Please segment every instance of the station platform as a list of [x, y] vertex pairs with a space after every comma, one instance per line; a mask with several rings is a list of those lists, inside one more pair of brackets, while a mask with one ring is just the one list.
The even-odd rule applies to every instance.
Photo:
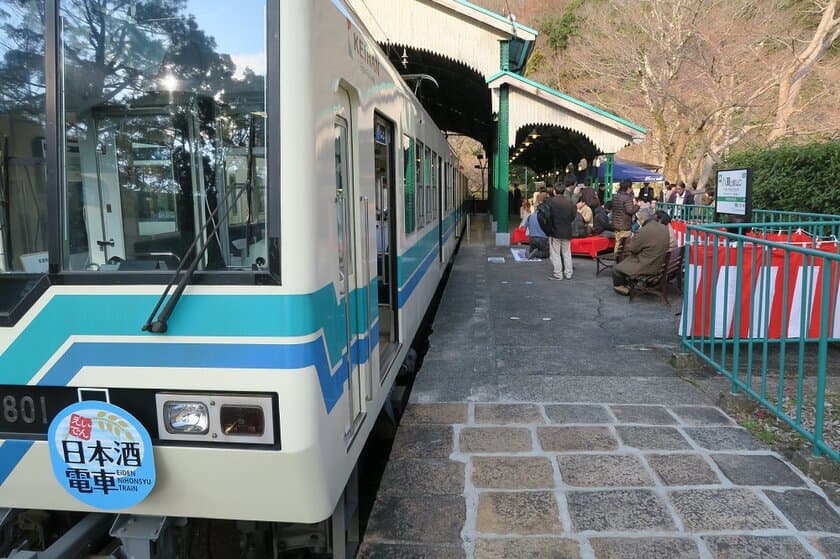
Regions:
[[550, 262], [516, 262], [508, 248], [497, 247], [486, 221], [474, 218], [469, 236], [465, 236], [435, 318], [429, 349], [414, 385], [409, 406], [402, 419], [358, 556], [366, 559], [625, 558], [819, 558], [840, 557], [840, 513], [816, 484], [738, 425], [668, 363], [679, 346], [677, 326], [679, 302], [667, 307], [656, 296], [643, 296], [632, 303], [613, 292], [609, 272], [596, 278], [594, 261], [577, 257], [572, 280], [549, 281]]

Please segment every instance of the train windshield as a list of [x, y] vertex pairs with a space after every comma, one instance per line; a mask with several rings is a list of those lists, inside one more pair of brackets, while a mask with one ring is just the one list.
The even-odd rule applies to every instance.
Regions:
[[254, 270], [266, 265], [266, 199], [265, 0], [238, 0], [234, 10], [228, 0], [67, 0], [60, 3], [64, 114], [63, 267], [75, 271], [150, 271], [175, 269], [183, 258], [190, 258], [189, 247], [196, 237], [209, 246], [197, 269], [212, 270]]
[[[47, 237], [48, 225], [46, 199], [45, 131], [44, 22], [43, 0], [0, 3], [0, 273], [21, 272], [38, 273], [47, 269]], [[5, 284], [2, 293], [0, 299], [10, 293]]]

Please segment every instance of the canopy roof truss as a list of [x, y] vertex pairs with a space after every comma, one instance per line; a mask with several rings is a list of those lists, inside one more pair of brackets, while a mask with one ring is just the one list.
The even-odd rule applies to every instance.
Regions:
[[645, 129], [621, 118], [511, 72], [501, 71], [487, 81], [493, 92], [492, 100], [494, 113], [499, 111], [500, 88], [504, 85], [509, 86], [510, 106], [508, 145], [513, 146], [517, 145], [517, 134], [522, 128], [538, 126], [553, 126], [572, 131], [586, 140], [579, 145], [577, 150], [585, 158], [593, 146], [598, 153], [614, 153], [632, 143], [640, 143], [645, 138]]

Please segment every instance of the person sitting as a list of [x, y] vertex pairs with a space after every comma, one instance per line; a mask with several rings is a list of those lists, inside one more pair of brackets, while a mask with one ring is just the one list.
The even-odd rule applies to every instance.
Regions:
[[593, 211], [593, 234], [602, 236], [608, 238], [615, 238], [614, 231], [608, 211], [612, 205], [612, 201], [608, 201], [605, 205], [596, 207]]
[[602, 204], [601, 203], [597, 191], [591, 187], [589, 178], [586, 184], [581, 190], [580, 193], [580, 199], [584, 201], [589, 208], [594, 209]]
[[535, 203], [529, 216], [527, 216], [524, 223], [529, 235], [529, 244], [525, 255], [529, 259], [544, 259], [549, 257], [549, 242], [546, 234], [539, 225], [536, 209], [540, 204], [544, 203], [547, 198], [547, 194], [543, 192], [538, 192], [535, 197]]
[[525, 222], [532, 212], [532, 205], [530, 201], [526, 198], [522, 200], [521, 206], [519, 210], [520, 218], [520, 227], [525, 226]]
[[665, 256], [669, 248], [669, 235], [667, 227], [658, 222], [654, 217], [654, 212], [648, 208], [637, 211], [637, 217], [642, 226], [630, 241], [626, 257], [613, 268], [613, 285], [616, 292], [623, 295], [629, 295], [628, 277], [639, 275], [656, 274], [661, 271]]
[[591, 234], [593, 230], [593, 211], [585, 201], [581, 198], [577, 201], [576, 205], [578, 213], [581, 215], [583, 222], [584, 226], [589, 234]]
[[671, 217], [666, 211], [662, 210], [657, 210], [655, 213], [655, 217], [657, 221], [668, 228], [669, 234], [669, 248], [673, 248], [677, 247], [677, 240], [676, 233], [671, 225]]

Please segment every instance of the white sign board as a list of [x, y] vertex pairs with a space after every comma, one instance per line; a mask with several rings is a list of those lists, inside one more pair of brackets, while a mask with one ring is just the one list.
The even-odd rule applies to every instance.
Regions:
[[749, 209], [749, 202], [751, 177], [748, 169], [718, 170], [717, 177], [716, 200], [716, 209], [717, 213], [747, 217]]
[[36, 253], [24, 254], [19, 257], [24, 271], [28, 273], [48, 273], [49, 267], [49, 263], [48, 252], [38, 252]]

